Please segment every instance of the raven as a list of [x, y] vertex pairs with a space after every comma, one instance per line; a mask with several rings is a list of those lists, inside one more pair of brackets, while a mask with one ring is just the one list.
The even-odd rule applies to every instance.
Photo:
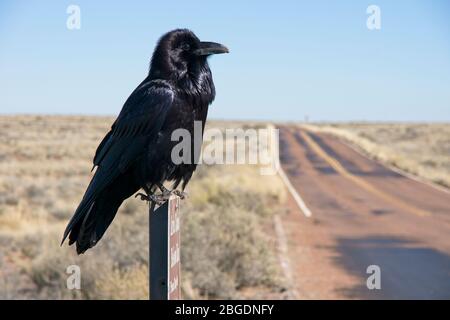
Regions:
[[[163, 35], [159, 40], [153, 54], [148, 75], [130, 95], [110, 130], [103, 139], [97, 149], [93, 161], [95, 173], [79, 205], [64, 232], [62, 243], [69, 236], [69, 245], [75, 243], [78, 255], [93, 247], [100, 240], [114, 218], [121, 203], [142, 188], [146, 194], [138, 194], [143, 199], [155, 202], [164, 201], [172, 192], [183, 197], [183, 192], [175, 189], [181, 184], [183, 191], [196, 168], [196, 162], [176, 164], [171, 160], [171, 152], [176, 142], [171, 139], [172, 132], [177, 129], [187, 129], [192, 135], [194, 130], [194, 121], [201, 121], [203, 129], [206, 121], [209, 106], [215, 98], [215, 89], [207, 57], [213, 54], [227, 53], [228, 49], [217, 42], [201, 42], [192, 31], [185, 29], [177, 29]], [[173, 181], [173, 187], [171, 191], [163, 186], [164, 181]], [[163, 193], [156, 195], [157, 188]]]

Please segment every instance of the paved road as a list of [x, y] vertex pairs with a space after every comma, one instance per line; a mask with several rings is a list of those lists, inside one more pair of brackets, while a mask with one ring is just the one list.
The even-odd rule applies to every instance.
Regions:
[[[439, 190], [420, 182], [415, 181], [389, 169], [365, 157], [337, 138], [329, 135], [313, 133], [302, 129], [283, 127], [280, 132], [280, 155], [282, 166], [293, 186], [299, 193], [313, 214], [310, 219], [301, 214], [291, 198], [290, 212], [282, 218], [288, 239], [290, 256], [298, 298], [313, 298], [326, 299], [330, 298], [407, 299], [450, 298], [450, 193]], [[368, 290], [366, 284], [369, 275], [365, 271], [369, 265], [378, 265], [381, 270], [381, 290]]]

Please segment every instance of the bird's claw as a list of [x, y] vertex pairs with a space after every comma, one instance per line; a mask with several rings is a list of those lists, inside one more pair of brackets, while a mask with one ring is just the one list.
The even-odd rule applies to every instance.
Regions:
[[177, 190], [173, 190], [172, 193], [177, 196], [181, 198], [180, 199], [184, 200], [188, 195], [186, 192]]
[[150, 200], [151, 201], [155, 203], [159, 206], [163, 205], [168, 199], [169, 198], [162, 194], [157, 194], [159, 195], [151, 195], [149, 196]]
[[165, 203], [168, 199], [169, 198], [165, 195], [163, 194], [153, 195], [155, 194], [149, 195], [141, 193], [137, 193], [135, 196], [135, 198], [139, 196], [142, 201], [152, 202], [156, 203], [159, 207], [160, 206]]
[[137, 193], [135, 196], [135, 198], [140, 197], [141, 200], [144, 201], [150, 201], [150, 200], [149, 196], [143, 193]]
[[142, 193], [137, 193], [134, 198], [140, 197], [141, 201], [153, 202], [160, 206], [166, 202], [170, 197], [173, 194], [181, 198], [181, 199], [185, 199], [187, 197], [187, 193], [183, 191], [176, 190], [168, 191], [170, 190], [166, 190], [159, 194], [153, 194], [149, 195]]

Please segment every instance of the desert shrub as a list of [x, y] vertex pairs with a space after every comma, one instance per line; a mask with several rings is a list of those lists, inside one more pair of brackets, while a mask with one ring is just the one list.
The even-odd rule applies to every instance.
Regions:
[[267, 247], [267, 240], [262, 233], [255, 214], [235, 207], [224, 207], [210, 206], [209, 210], [189, 212], [183, 215], [182, 234], [182, 264], [184, 271], [188, 273], [193, 287], [199, 291], [201, 295], [217, 298], [231, 298], [236, 297], [238, 289], [248, 286], [262, 285], [277, 286], [277, 271], [275, 267], [275, 262]]
[[245, 210], [254, 212], [264, 216], [273, 211], [274, 207], [285, 201], [286, 197], [284, 186], [277, 176], [266, 176], [262, 178], [258, 171], [258, 167], [244, 166], [236, 166], [232, 167], [222, 166], [199, 166], [198, 173], [195, 174], [195, 181], [190, 185], [188, 190], [189, 196], [189, 205], [201, 209], [210, 204], [225, 207], [232, 205], [237, 206]]
[[45, 194], [45, 189], [41, 186], [34, 185], [30, 185], [30, 186], [26, 188], [25, 195], [29, 197], [33, 202], [40, 201], [40, 199], [44, 198]]
[[137, 199], [131, 198], [132, 199], [127, 199], [122, 205], [120, 209], [124, 214], [132, 215], [133, 214], [144, 213], [148, 210], [148, 206], [144, 205], [143, 206], [143, 202]]
[[263, 231], [263, 226], [274, 210], [284, 201], [286, 196], [284, 187], [277, 176], [262, 178], [258, 171], [258, 167], [244, 166], [200, 166], [188, 190], [189, 196], [182, 213], [182, 253], [183, 282], [187, 282], [185, 291], [190, 297], [239, 298], [239, 290], [245, 287], [258, 286], [278, 289], [281, 285], [280, 275], [272, 248]]
[[[127, 241], [136, 230], [129, 227], [130, 221], [125, 221], [125, 226], [121, 225], [114, 228], [109, 237], [105, 237], [105, 241], [100, 242], [96, 248], [80, 256], [76, 256], [74, 248], [60, 247], [58, 241], [62, 235], [56, 231], [41, 233], [26, 237], [27, 244], [23, 243], [19, 245], [25, 255], [29, 257], [31, 262], [25, 269], [30, 278], [36, 286], [38, 296], [53, 299], [122, 299], [127, 298], [127, 293], [131, 294], [127, 299], [148, 297], [147, 291], [139, 289], [140, 283], [145, 279], [143, 270], [147, 268], [147, 257], [148, 253], [146, 240], [136, 235], [136, 241]], [[81, 273], [81, 290], [69, 290], [66, 286], [67, 275], [66, 270], [69, 265], [76, 265], [80, 267]], [[142, 288], [147, 286], [142, 284]]]
[[58, 220], [68, 220], [74, 212], [74, 210], [70, 207], [67, 206], [63, 204], [64, 205], [58, 205], [48, 208], [48, 210], [52, 217], [53, 217]]
[[122, 270], [117, 268], [105, 274], [95, 281], [95, 287], [96, 297], [103, 299], [122, 299], [120, 300], [132, 299], [136, 300], [141, 299], [148, 299], [148, 267], [145, 265], [136, 265]]

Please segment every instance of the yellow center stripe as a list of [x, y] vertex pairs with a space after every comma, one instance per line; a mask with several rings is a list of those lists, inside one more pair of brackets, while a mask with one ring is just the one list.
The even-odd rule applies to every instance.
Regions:
[[346, 178], [352, 181], [367, 191], [372, 193], [388, 202], [393, 204], [419, 216], [427, 216], [431, 214], [430, 212], [412, 206], [407, 203], [380, 190], [371, 184], [347, 171], [337, 160], [333, 158], [329, 155], [304, 131], [300, 131], [301, 136], [309, 146], [337, 172]]

